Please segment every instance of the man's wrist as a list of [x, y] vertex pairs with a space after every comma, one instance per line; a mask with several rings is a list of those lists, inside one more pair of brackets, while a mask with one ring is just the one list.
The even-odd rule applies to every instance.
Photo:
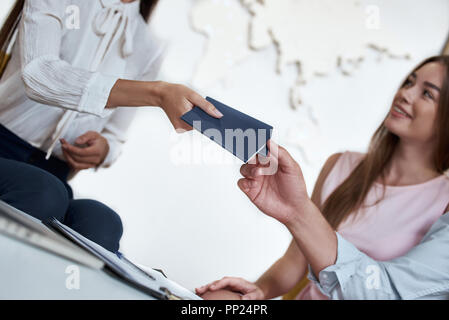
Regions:
[[294, 230], [302, 227], [309, 222], [311, 218], [316, 217], [316, 213], [320, 214], [319, 210], [315, 205], [310, 198], [306, 198], [308, 199], [299, 206], [292, 208], [291, 213], [288, 220], [286, 221], [285, 226], [290, 230]]
[[286, 225], [307, 260], [313, 271], [317, 275], [325, 268], [331, 265], [335, 264], [336, 260], [338, 247], [337, 238], [335, 231], [329, 224], [311, 200], [305, 203], [300, 208], [296, 208], [297, 212]]

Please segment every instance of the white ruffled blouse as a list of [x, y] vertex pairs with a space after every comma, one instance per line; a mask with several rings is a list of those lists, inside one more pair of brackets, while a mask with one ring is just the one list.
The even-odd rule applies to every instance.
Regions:
[[141, 80], [150, 81], [155, 80], [162, 62], [164, 49], [160, 41], [151, 34], [146, 23], [140, 14], [140, 0], [125, 4], [118, 0], [26, 0], [18, 38], [14, 46], [11, 59], [0, 83], [0, 123], [33, 146], [64, 160], [59, 139], [62, 138], [73, 144], [76, 138], [89, 131], [97, 131], [107, 139], [111, 149], [102, 166], [110, 166], [119, 156], [121, 147], [125, 140], [127, 130], [135, 114], [136, 108], [105, 109], [110, 92], [117, 79]]

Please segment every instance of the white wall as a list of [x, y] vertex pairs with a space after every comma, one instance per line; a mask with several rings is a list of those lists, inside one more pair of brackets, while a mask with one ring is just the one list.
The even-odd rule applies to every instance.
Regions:
[[[239, 177], [239, 164], [178, 164], [173, 152], [183, 143], [200, 144], [226, 159], [233, 159], [213, 146], [197, 133], [188, 133], [181, 137], [174, 134], [171, 125], [160, 109], [142, 109], [130, 131], [129, 140], [119, 161], [110, 169], [79, 174], [72, 183], [78, 197], [88, 197], [102, 201], [117, 211], [123, 219], [125, 228], [121, 250], [131, 258], [150, 267], [163, 268], [169, 277], [190, 289], [226, 275], [240, 276], [253, 281], [284, 252], [291, 238], [283, 226], [259, 212], [238, 189], [236, 184]], [[367, 50], [365, 61], [353, 77], [346, 77], [336, 72], [325, 78], [314, 78], [303, 90], [303, 96], [314, 112], [319, 124], [318, 129], [302, 127], [304, 111], [291, 111], [288, 98], [289, 89], [296, 76], [293, 66], [280, 75], [275, 73], [276, 51], [274, 47], [252, 53], [251, 57], [230, 69], [225, 79], [208, 87], [196, 88], [203, 96], [209, 95], [241, 110], [274, 126], [277, 142], [286, 147], [302, 166], [310, 193], [320, 168], [329, 155], [337, 151], [365, 149], [372, 134], [385, 115], [398, 85], [415, 64], [427, 56], [438, 54], [449, 31], [449, 2], [445, 0], [413, 1], [404, 7], [395, 6], [394, 2], [381, 2], [382, 27], [401, 34], [413, 57], [410, 61], [385, 59], [378, 63], [376, 53]], [[189, 14], [193, 0], [162, 0], [152, 21], [152, 26], [157, 33], [170, 41], [171, 48], [161, 75], [164, 80], [189, 84], [207, 45], [207, 39], [189, 28]], [[294, 134], [299, 134], [298, 140], [308, 155], [308, 163], [294, 144]], [[404, 10], [420, 13], [407, 21], [402, 20]], [[443, 24], [435, 24], [431, 18], [437, 14], [445, 19]], [[296, 128], [293, 136], [287, 131]]]
[[8, 14], [11, 8], [14, 3], [14, 0], [2, 0], [0, 3], [0, 25], [2, 25]]

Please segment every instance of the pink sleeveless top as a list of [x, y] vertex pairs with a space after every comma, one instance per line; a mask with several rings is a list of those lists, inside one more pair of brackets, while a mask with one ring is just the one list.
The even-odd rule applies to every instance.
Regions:
[[[444, 174], [421, 184], [405, 186], [386, 186], [383, 200], [373, 206], [366, 206], [375, 203], [383, 195], [383, 186], [376, 182], [366, 196], [365, 203], [365, 207], [361, 209], [355, 214], [350, 215], [338, 228], [339, 234], [356, 246], [359, 250], [376, 260], [382, 261], [389, 260], [403, 255], [420, 242], [423, 237], [433, 224], [443, 213], [449, 201], [449, 178]], [[332, 192], [347, 178], [363, 157], [364, 154], [352, 152], [345, 152], [340, 157], [324, 182], [322, 190], [321, 198], [322, 204]], [[328, 299], [314, 284], [310, 283], [296, 296], [297, 300]]]

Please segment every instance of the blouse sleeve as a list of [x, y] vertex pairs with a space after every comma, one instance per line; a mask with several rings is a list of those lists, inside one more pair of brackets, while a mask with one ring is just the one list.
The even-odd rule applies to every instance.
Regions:
[[64, 25], [64, 17], [68, 0], [26, 0], [23, 11], [23, 15], [19, 31], [19, 41], [21, 56], [22, 76], [27, 96], [31, 99], [44, 104], [84, 113], [88, 113], [101, 117], [110, 114], [105, 108], [111, 90], [118, 78], [74, 67], [60, 58], [60, 48]]
[[101, 165], [102, 168], [108, 168], [117, 160], [121, 153], [123, 145], [126, 142], [128, 130], [132, 122], [135, 117], [137, 110], [136, 108], [125, 108], [117, 108], [111, 116], [109, 120], [101, 133], [103, 137], [107, 139], [109, 146], [109, 151], [105, 159]]
[[153, 50], [149, 49], [150, 51], [154, 50], [154, 54], [150, 56], [144, 69], [138, 80], [145, 81], [154, 81], [158, 79], [162, 65], [166, 56], [167, 48], [167, 44], [164, 42], [153, 36], [151, 37], [155, 43], [155, 48]]
[[[101, 166], [104, 168], [110, 167], [119, 157], [123, 146], [126, 141], [127, 136], [127, 132], [137, 112], [136, 108], [131, 108], [118, 108], [114, 112], [101, 133], [108, 141], [109, 145], [109, 152]], [[148, 61], [141, 75], [135, 80], [148, 81], [153, 81], [157, 79], [161, 67], [165, 56], [166, 49], [166, 45], [160, 45], [154, 55]]]

